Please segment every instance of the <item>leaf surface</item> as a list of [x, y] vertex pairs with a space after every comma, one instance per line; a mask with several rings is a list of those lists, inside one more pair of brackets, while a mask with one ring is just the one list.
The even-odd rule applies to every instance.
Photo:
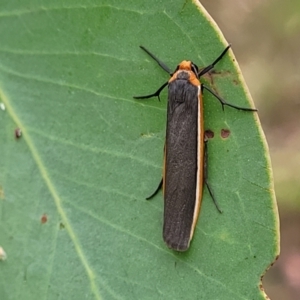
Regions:
[[[228, 107], [223, 111], [218, 101], [204, 91], [205, 128], [214, 131], [214, 138], [209, 141], [209, 179], [223, 214], [219, 214], [205, 189], [201, 211], [194, 238], [190, 248], [186, 253], [176, 253], [166, 247], [161, 237], [163, 209], [162, 193], [150, 202], [144, 200], [156, 187], [161, 177], [166, 117], [166, 90], [162, 94], [160, 103], [156, 98], [143, 101], [134, 100], [132, 96], [152, 93], [168, 80], [168, 75], [137, 46], [144, 45], [173, 69], [183, 59], [193, 60], [200, 68], [209, 65], [228, 44], [200, 5], [189, 1], [131, 1], [49, 1], [44, 3], [33, 1], [8, 1], [0, 5], [0, 100], [6, 108], [0, 112], [0, 243], [7, 255], [7, 260], [0, 263], [0, 299], [234, 299], [264, 299], [259, 287], [260, 276], [278, 253], [278, 223], [269, 158], [266, 144], [256, 113], [237, 111]], [[231, 51], [216, 67], [216, 72], [204, 78], [204, 82], [230, 103], [248, 107], [252, 104]], [[17, 127], [22, 130], [22, 138], [16, 139], [13, 132]], [[228, 138], [221, 138], [222, 128], [231, 131]]]

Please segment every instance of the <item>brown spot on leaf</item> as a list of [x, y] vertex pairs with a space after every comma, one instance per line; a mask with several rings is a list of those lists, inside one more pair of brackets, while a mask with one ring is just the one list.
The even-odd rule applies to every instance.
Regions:
[[14, 132], [15, 138], [18, 139], [22, 136], [22, 132], [20, 128], [16, 128]]
[[221, 132], [221, 137], [224, 138], [224, 139], [229, 137], [230, 133], [231, 133], [229, 129], [222, 129]]
[[40, 219], [42, 224], [45, 224], [48, 220], [48, 216], [45, 214], [44, 213], [41, 217], [41, 219]]
[[212, 70], [209, 72], [211, 76], [212, 75], [217, 75], [226, 76], [231, 74], [231, 72], [227, 70], [220, 71], [216, 70], [212, 69], [214, 70]]
[[207, 139], [210, 139], [214, 137], [214, 132], [212, 130], [208, 129], [209, 130], [205, 130], [205, 134], [204, 134]]

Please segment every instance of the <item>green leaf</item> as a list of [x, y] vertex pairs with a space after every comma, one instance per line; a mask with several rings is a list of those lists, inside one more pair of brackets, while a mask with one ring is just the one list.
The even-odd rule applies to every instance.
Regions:
[[[256, 113], [237, 111], [226, 106], [223, 113], [219, 101], [204, 91], [205, 127], [214, 132], [214, 138], [209, 140], [209, 180], [223, 213], [219, 215], [205, 188], [200, 216], [190, 249], [184, 253], [177, 253], [167, 248], [161, 237], [163, 209], [161, 192], [153, 201], [144, 201], [160, 182], [166, 118], [166, 90], [162, 94], [160, 103], [156, 98], [143, 101], [134, 100], [132, 96], [155, 92], [169, 76], [137, 46], [144, 45], [173, 69], [182, 59], [189, 59], [203, 67], [211, 63], [221, 52], [227, 44], [214, 23], [198, 3], [190, 1], [51, 1], [43, 3], [36, 1], [9, 1], [1, 4], [0, 21], [0, 101], [3, 105], [0, 114], [0, 243], [8, 258], [0, 263], [0, 299], [231, 299], [264, 299], [263, 292], [259, 290], [260, 277], [278, 254], [278, 219], [267, 147]], [[231, 51], [216, 67], [216, 73], [204, 78], [204, 82], [230, 103], [247, 107], [253, 105]], [[16, 128], [22, 129], [22, 135], [18, 140], [13, 136]], [[228, 138], [221, 138], [221, 129], [231, 130]]]

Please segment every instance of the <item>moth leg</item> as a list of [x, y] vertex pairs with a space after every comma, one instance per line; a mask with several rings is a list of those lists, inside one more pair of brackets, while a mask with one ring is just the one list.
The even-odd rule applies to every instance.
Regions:
[[160, 60], [148, 50], [145, 47], [141, 46], [139, 47], [143, 50], [157, 62], [162, 69], [168, 73], [170, 74], [168, 75], [172, 75], [172, 73], [169, 67], [164, 63]]
[[226, 105], [230, 107], [234, 108], [238, 110], [249, 111], [257, 111], [257, 109], [253, 108], [248, 108], [237, 106], [233, 104], [231, 104], [227, 102], [218, 95], [212, 90], [206, 86], [202, 84], [201, 86], [203, 92], [203, 89], [205, 89], [209, 92], [219, 100], [222, 106], [223, 112], [224, 110], [224, 106]]
[[230, 43], [223, 51], [215, 61], [211, 64], [203, 69], [198, 73], [198, 77], [200, 77], [208, 72], [212, 69], [213, 69], [216, 64], [220, 61], [229, 49], [231, 47]]
[[153, 198], [159, 191], [162, 187], [163, 183], [163, 178], [162, 178], [157, 188], [154, 192], [154, 193], [150, 195], [150, 196], [145, 199], [148, 200], [149, 200]]
[[157, 96], [160, 102], [160, 92], [167, 86], [168, 82], [167, 82], [163, 84], [155, 93], [143, 96], [135, 96], [132, 98], [137, 99], [146, 99], [151, 98]]
[[219, 206], [213, 194], [212, 190], [208, 181], [208, 157], [207, 144], [208, 140], [209, 139], [205, 138], [204, 143], [204, 178], [205, 185], [206, 185], [210, 195], [216, 207], [220, 214], [222, 211]]

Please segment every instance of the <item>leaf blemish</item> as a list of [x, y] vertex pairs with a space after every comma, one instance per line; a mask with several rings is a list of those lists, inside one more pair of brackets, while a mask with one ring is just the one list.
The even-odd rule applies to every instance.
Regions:
[[0, 260], [4, 261], [4, 259], [5, 261], [7, 257], [6, 253], [2, 247], [0, 247]]
[[0, 199], [3, 200], [4, 200], [4, 191], [2, 186], [0, 184]]
[[14, 132], [15, 138], [18, 139], [22, 136], [22, 132], [20, 128], [16, 128]]
[[48, 220], [48, 218], [47, 214], [43, 214], [41, 217], [40, 222], [41, 220], [41, 224], [45, 224]]
[[210, 139], [214, 137], [214, 132], [212, 130], [208, 129], [209, 130], [205, 130], [205, 134], [204, 134], [207, 139]]
[[148, 138], [150, 138], [155, 134], [151, 133], [141, 133], [141, 137]]
[[231, 133], [229, 129], [222, 129], [221, 132], [221, 137], [224, 138], [224, 139], [229, 137], [230, 133]]

